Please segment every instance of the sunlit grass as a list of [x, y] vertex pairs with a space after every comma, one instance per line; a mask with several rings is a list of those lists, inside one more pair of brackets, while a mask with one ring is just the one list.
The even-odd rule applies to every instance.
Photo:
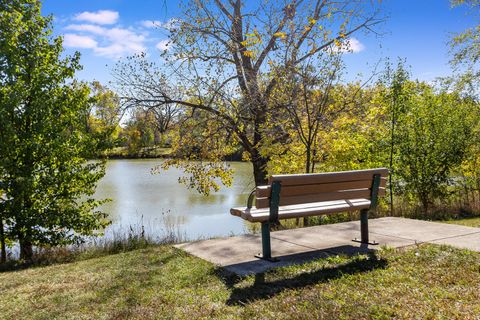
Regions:
[[327, 319], [393, 318], [404, 319], [418, 318], [473, 319], [480, 314], [480, 254], [469, 251], [430, 245], [401, 250], [386, 249], [373, 256], [362, 255], [353, 257], [339, 256], [316, 260], [302, 265], [280, 268], [257, 277], [253, 276], [238, 278], [228, 275], [207, 262], [189, 255], [168, 245], [161, 245], [132, 251], [63, 264], [18, 271], [0, 273], [0, 307], [3, 319], [76, 319], [80, 318], [95, 319], [211, 319], [263, 318], [280, 319], [290, 318]]
[[445, 223], [454, 224], [465, 225], [463, 226], [479, 227], [480, 229], [480, 217], [477, 217], [473, 218], [469, 218], [457, 220], [450, 220], [444, 221]]

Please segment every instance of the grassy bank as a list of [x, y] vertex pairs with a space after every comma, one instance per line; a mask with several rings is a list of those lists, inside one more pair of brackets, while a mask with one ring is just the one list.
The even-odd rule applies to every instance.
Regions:
[[397, 318], [401, 319], [422, 318], [475, 319], [480, 313], [480, 254], [448, 247], [428, 245], [402, 250], [385, 249], [373, 256], [364, 255], [353, 257], [339, 256], [316, 260], [299, 266], [279, 268], [260, 277], [236, 278], [223, 272], [207, 262], [189, 255], [168, 245], [157, 245], [127, 252], [19, 271], [0, 273], [0, 307], [2, 319], [186, 319], [209, 318], [232, 319], [268, 318], [283, 319], [287, 318], [332, 319]]
[[475, 227], [480, 228], [480, 217], [471, 217], [473, 218], [469, 218], [457, 220], [450, 220], [444, 221], [444, 222], [452, 224], [457, 224], [467, 226]]

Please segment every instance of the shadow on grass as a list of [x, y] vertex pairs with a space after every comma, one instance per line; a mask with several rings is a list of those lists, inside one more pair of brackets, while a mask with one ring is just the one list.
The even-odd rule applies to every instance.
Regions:
[[[253, 285], [246, 287], [237, 288], [235, 285], [245, 279], [245, 276], [240, 276], [231, 272], [231, 270], [220, 268], [217, 270], [217, 274], [232, 291], [230, 297], [227, 301], [227, 305], [243, 305], [254, 302], [257, 300], [268, 299], [280, 293], [285, 290], [302, 288], [336, 279], [346, 275], [369, 272], [378, 269], [385, 269], [388, 265], [387, 260], [378, 258], [374, 251], [363, 248], [348, 246], [343, 246], [327, 250], [315, 251], [305, 254], [299, 254], [281, 257], [280, 259], [287, 262], [279, 263], [278, 267], [289, 265], [298, 265], [314, 259], [323, 258], [333, 255], [342, 254], [350, 257], [354, 257], [363, 254], [367, 254], [369, 259], [356, 259], [352, 261], [332, 267], [322, 268], [316, 271], [303, 273], [290, 277], [271, 281], [267, 281], [265, 276], [273, 271], [256, 273]], [[251, 263], [270, 263], [263, 261], [257, 261]]]

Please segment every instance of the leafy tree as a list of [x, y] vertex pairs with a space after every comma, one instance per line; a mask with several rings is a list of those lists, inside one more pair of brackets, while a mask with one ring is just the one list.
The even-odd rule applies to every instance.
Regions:
[[143, 148], [150, 147], [155, 145], [155, 136], [156, 132], [155, 121], [152, 114], [140, 109], [135, 111], [131, 119], [127, 123], [122, 133], [122, 136], [126, 143], [128, 150], [130, 154], [139, 154]]
[[341, 62], [339, 56], [334, 53], [327, 53], [325, 58], [330, 61], [321, 65], [330, 65], [330, 69], [320, 72], [312, 65], [308, 65], [292, 74], [288, 85], [283, 92], [285, 95], [285, 103], [284, 107], [287, 112], [289, 122], [296, 136], [304, 146], [304, 172], [309, 173], [314, 172], [316, 159], [317, 146], [319, 130], [326, 127], [334, 115], [338, 111], [333, 106], [331, 94], [336, 83], [340, 77]]
[[155, 63], [148, 61], [145, 53], [140, 54], [132, 57], [128, 57], [126, 62], [120, 63], [114, 71], [114, 77], [117, 79], [116, 84], [120, 86], [117, 91], [124, 93], [120, 100], [123, 113], [130, 112], [134, 114], [140, 111], [144, 113], [148, 113], [154, 116], [156, 129], [161, 134], [165, 134], [168, 130], [175, 122], [180, 114], [181, 108], [175, 104], [165, 104], [158, 98], [163, 96], [163, 85], [162, 74]]
[[103, 148], [112, 148], [118, 141], [118, 137], [121, 129], [119, 125], [122, 115], [122, 111], [121, 109], [118, 95], [97, 81], [95, 81], [90, 84], [93, 101], [90, 106], [86, 115], [86, 131], [97, 139], [101, 143]]
[[[480, 59], [480, 24], [479, 24], [454, 35], [450, 41], [453, 57], [451, 62], [456, 71], [460, 71], [455, 80], [457, 87], [461, 88], [469, 95], [478, 95], [479, 93], [477, 84], [480, 77], [480, 71], [479, 67]], [[452, 6], [467, 5], [471, 7], [473, 13], [477, 15], [479, 14], [480, 4], [480, 0], [451, 0]]]
[[338, 85], [332, 93], [332, 110], [339, 110], [331, 120], [330, 124], [321, 131], [318, 138], [321, 142], [317, 151], [319, 159], [318, 167], [320, 171], [355, 170], [376, 167], [386, 166], [385, 155], [385, 140], [387, 125], [385, 103], [381, 98], [382, 86], [366, 87], [358, 84]]
[[404, 66], [405, 62], [400, 60], [397, 65], [396, 69], [392, 70], [390, 66], [387, 66], [384, 85], [386, 86], [383, 98], [387, 107], [387, 112], [389, 119], [388, 124], [390, 133], [389, 136], [389, 150], [388, 161], [390, 172], [389, 178], [390, 200], [390, 213], [394, 215], [394, 182], [393, 180], [396, 173], [396, 158], [398, 157], [397, 136], [396, 130], [398, 125], [398, 121], [403, 118], [402, 115], [408, 110], [409, 94], [407, 90], [407, 83], [410, 76]]
[[[454, 64], [458, 64], [463, 63], [467, 64], [467, 66], [472, 67], [480, 61], [480, 24], [464, 31], [460, 33], [455, 34], [451, 41], [451, 45], [455, 51], [454, 52], [454, 58], [453, 60]], [[480, 8], [480, 0], [452, 0], [452, 5], [457, 6], [465, 4], [471, 7], [474, 13], [478, 14], [477, 10]]]
[[473, 141], [474, 129], [478, 123], [478, 119], [470, 112], [476, 108], [472, 100], [463, 98], [457, 93], [450, 93], [444, 92], [436, 93], [433, 88], [424, 83], [416, 83], [410, 82], [408, 90], [414, 92], [408, 104], [409, 107], [400, 121], [401, 125], [397, 129], [397, 142], [399, 153], [397, 173], [404, 182], [406, 191], [414, 195], [421, 203], [426, 214], [435, 200], [446, 195], [448, 185], [453, 183], [452, 178], [453, 170], [460, 165], [465, 158], [466, 153]]
[[[467, 205], [470, 207], [476, 203], [478, 205], [480, 198], [480, 128], [477, 122], [477, 126], [473, 128], [474, 132], [473, 136], [474, 136], [473, 142], [468, 149], [465, 157], [460, 167], [459, 174], [463, 179], [463, 185], [464, 189], [467, 199]], [[477, 105], [472, 114], [473, 117], [480, 118], [480, 109]]]
[[32, 246], [69, 244], [81, 240], [83, 235], [91, 235], [96, 229], [106, 226], [105, 214], [94, 209], [102, 202], [92, 199], [96, 183], [104, 174], [104, 163], [86, 161], [85, 156], [95, 154], [98, 144], [85, 131], [83, 118], [89, 107], [89, 90], [86, 85], [72, 81], [75, 71], [80, 69], [78, 53], [71, 57], [62, 58], [62, 37], [52, 38], [51, 17], [43, 17], [39, 0], [0, 0], [0, 92], [0, 176], [3, 183], [4, 198], [2, 205], [4, 224], [7, 236], [20, 244], [20, 257], [29, 261], [33, 254]]
[[[341, 48], [350, 37], [361, 30], [368, 31], [379, 22], [374, 2], [317, 0], [313, 1], [248, 2], [240, 0], [230, 1], [210, 1], [202, 0], [183, 3], [183, 14], [170, 25], [170, 43], [167, 50], [163, 51], [162, 65], [155, 67], [142, 56], [126, 61], [116, 67], [116, 82], [122, 89], [124, 100], [141, 100], [155, 102], [159, 107], [174, 105], [205, 111], [212, 115], [218, 125], [224, 128], [227, 137], [231, 137], [231, 141], [241, 145], [248, 160], [252, 162], [255, 181], [257, 185], [265, 183], [267, 178], [267, 166], [270, 156], [261, 151], [270, 149], [266, 143], [274, 144], [285, 138], [285, 131], [275, 123], [278, 110], [275, 106], [276, 93], [281, 91], [284, 84], [282, 80], [308, 61], [317, 61], [318, 70], [323, 71], [319, 56], [333, 46]], [[144, 92], [153, 92], [151, 88], [156, 88], [155, 93], [146, 98]], [[219, 159], [208, 158], [213, 162]]]

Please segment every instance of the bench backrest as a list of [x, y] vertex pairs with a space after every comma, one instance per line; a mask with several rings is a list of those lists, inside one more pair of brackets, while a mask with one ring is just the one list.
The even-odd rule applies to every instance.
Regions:
[[388, 175], [388, 169], [384, 168], [338, 172], [311, 174], [274, 175], [269, 178], [269, 185], [263, 186], [258, 186], [256, 190], [256, 208], [265, 208], [269, 207], [272, 184], [275, 180], [281, 182], [280, 201], [280, 206], [287, 205], [291, 205], [315, 202], [348, 199], [370, 199], [374, 175], [377, 174], [381, 176], [378, 194], [380, 196], [385, 194], [385, 188]]

